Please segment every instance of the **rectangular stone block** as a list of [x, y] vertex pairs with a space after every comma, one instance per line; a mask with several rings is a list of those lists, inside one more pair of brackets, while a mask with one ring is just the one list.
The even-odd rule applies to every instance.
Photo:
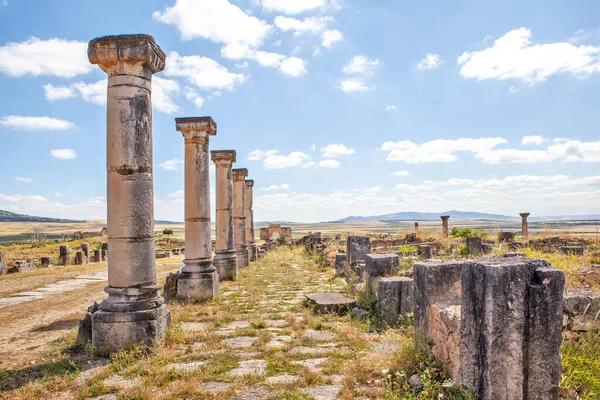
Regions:
[[377, 287], [379, 279], [386, 276], [389, 277], [396, 275], [400, 267], [400, 259], [398, 255], [393, 253], [388, 254], [370, 254], [366, 255], [366, 262], [364, 271], [365, 289], [365, 293], [367, 297], [374, 296], [377, 292]]
[[398, 319], [399, 314], [405, 316], [413, 312], [412, 308], [413, 300], [413, 290], [414, 284], [412, 279], [403, 277], [396, 278], [381, 278], [378, 283], [377, 298], [378, 309], [383, 320], [389, 325], [394, 324]]
[[347, 240], [347, 249], [346, 253], [347, 257], [347, 262], [350, 266], [354, 266], [357, 262], [366, 260], [366, 255], [370, 253], [370, 238], [366, 236], [349, 236]]
[[338, 276], [344, 276], [345, 273], [348, 268], [347, 267], [347, 258], [345, 253], [337, 253], [335, 256], [335, 262], [334, 266], [335, 270], [335, 275]]

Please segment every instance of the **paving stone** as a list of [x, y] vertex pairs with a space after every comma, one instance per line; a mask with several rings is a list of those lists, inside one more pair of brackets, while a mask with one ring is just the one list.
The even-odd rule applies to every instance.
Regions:
[[310, 396], [316, 400], [333, 400], [337, 399], [340, 392], [343, 386], [337, 385], [324, 385], [320, 386], [300, 389], [302, 392]]
[[259, 338], [255, 337], [242, 336], [240, 337], [233, 337], [226, 339], [223, 340], [224, 343], [230, 347], [237, 348], [248, 348], [254, 345], [258, 339]]
[[211, 323], [192, 322], [184, 322], [182, 325], [182, 329], [185, 331], [189, 331], [194, 332], [203, 331], [208, 329], [211, 327]]
[[251, 327], [251, 323], [247, 321], [234, 321], [223, 327], [223, 329], [228, 330], [243, 329]]
[[112, 375], [103, 381], [104, 386], [112, 388], [116, 388], [122, 390], [130, 389], [136, 387], [138, 383], [133, 380], [124, 379], [124, 378], [118, 375]]
[[323, 330], [317, 330], [309, 329], [305, 331], [304, 337], [312, 339], [316, 341], [331, 341], [335, 339], [336, 338], [335, 334], [329, 331]]
[[235, 354], [238, 358], [245, 359], [254, 359], [260, 356], [258, 352], [243, 351], [241, 352], [236, 352]]
[[317, 348], [311, 347], [299, 346], [292, 348], [289, 352], [290, 354], [297, 355], [324, 355], [331, 352], [332, 351], [331, 349], [323, 348]]
[[299, 376], [293, 375], [283, 374], [285, 375], [279, 375], [268, 377], [266, 379], [267, 383], [272, 384], [293, 384], [297, 382], [301, 379]]
[[280, 328], [285, 327], [288, 325], [287, 321], [283, 320], [284, 319], [278, 320], [271, 320], [269, 319], [264, 321], [267, 327], [271, 327]]
[[87, 398], [87, 400], [117, 400], [118, 398], [116, 394], [105, 394], [103, 395], [91, 398]]
[[314, 372], [320, 372], [322, 369], [321, 365], [325, 363], [328, 359], [326, 358], [316, 358], [314, 359], [310, 359], [298, 361], [293, 361], [294, 364], [300, 365], [306, 367], [309, 371]]
[[266, 345], [268, 348], [279, 349], [287, 347], [288, 344], [294, 340], [291, 336], [281, 335], [283, 336], [279, 336], [275, 337], [269, 342]]
[[260, 375], [264, 374], [267, 364], [265, 360], [256, 359], [258, 360], [251, 360], [243, 361], [239, 362], [239, 367], [230, 371], [229, 370], [229, 374], [233, 376], [237, 376], [254, 375], [252, 374]]
[[165, 365], [165, 369], [169, 371], [174, 371], [179, 372], [190, 373], [198, 369], [207, 362], [201, 361], [195, 361], [197, 362], [181, 363], [172, 363]]
[[224, 382], [212, 381], [208, 381], [210, 382], [205, 382], [199, 385], [199, 387], [203, 390], [211, 392], [220, 392], [225, 391], [233, 387], [233, 384]]
[[329, 378], [333, 384], [342, 384], [345, 378], [345, 376], [343, 375], [328, 375], [330, 376], [326, 376], [326, 378]]
[[104, 367], [110, 363], [110, 359], [104, 358], [86, 363], [82, 368], [77, 380], [80, 383], [86, 382], [94, 378], [98, 374], [104, 370]]
[[264, 388], [252, 388], [247, 390], [246, 390], [237, 394], [233, 397], [233, 400], [265, 400], [270, 397], [275, 395], [275, 393], [268, 390]]

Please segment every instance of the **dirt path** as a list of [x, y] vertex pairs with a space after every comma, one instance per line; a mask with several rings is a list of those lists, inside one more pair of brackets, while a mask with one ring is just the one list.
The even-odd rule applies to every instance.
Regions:
[[[78, 269], [71, 267], [65, 271], [56, 271], [52, 274], [24, 276], [20, 279], [12, 279], [3, 281], [4, 293], [11, 294], [0, 299], [0, 360], [0, 368], [17, 368], [35, 363], [40, 360], [39, 356], [47, 350], [49, 345], [68, 331], [78, 326], [78, 321], [85, 313], [89, 305], [106, 297], [104, 288], [107, 284], [106, 271], [89, 273], [99, 267], [87, 265]], [[157, 264], [158, 282], [163, 282], [167, 273], [180, 269], [182, 257], [178, 257]], [[18, 296], [19, 292], [25, 295]]]

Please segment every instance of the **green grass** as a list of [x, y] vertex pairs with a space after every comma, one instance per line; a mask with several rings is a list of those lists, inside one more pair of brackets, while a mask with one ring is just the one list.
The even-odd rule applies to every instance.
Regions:
[[592, 332], [573, 340], [563, 346], [562, 351], [562, 355], [563, 373], [561, 381], [561, 385], [564, 391], [571, 392], [575, 392], [583, 399], [596, 399], [600, 398], [600, 332]]

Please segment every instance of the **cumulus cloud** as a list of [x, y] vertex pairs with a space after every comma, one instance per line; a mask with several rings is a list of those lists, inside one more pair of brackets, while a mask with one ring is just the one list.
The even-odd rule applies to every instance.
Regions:
[[293, 77], [298, 77], [306, 74], [307, 72], [305, 65], [305, 61], [297, 57], [286, 57], [281, 63], [279, 70], [284, 74]]
[[204, 98], [199, 95], [198, 92], [193, 89], [188, 87], [185, 94], [187, 100], [191, 101], [198, 109], [202, 107], [205, 101]]
[[419, 62], [416, 67], [419, 70], [430, 70], [435, 69], [443, 64], [444, 62], [438, 54], [427, 53], [427, 54], [424, 59]]
[[19, 77], [28, 75], [37, 76], [55, 76], [63, 78], [70, 78], [90, 72], [94, 66], [89, 63], [87, 55], [88, 42], [71, 41], [57, 38], [47, 40], [43, 40], [36, 37], [32, 37], [21, 43], [9, 42], [4, 46], [0, 46], [0, 71], [12, 77]]
[[30, 183], [34, 182], [34, 180], [30, 178], [22, 177], [17, 177], [14, 179], [18, 182], [26, 183]]
[[285, 183], [284, 184], [278, 185], [271, 185], [267, 187], [260, 188], [261, 191], [269, 191], [288, 190], [290, 187], [290, 185]]
[[379, 66], [380, 62], [377, 58], [371, 59], [363, 55], [355, 55], [350, 61], [347, 65], [343, 67], [343, 72], [347, 74], [354, 74], [373, 75], [375, 71]]
[[461, 65], [460, 74], [463, 78], [480, 80], [491, 79], [505, 80], [510, 79], [519, 80], [528, 84], [533, 84], [544, 81], [556, 74], [568, 74], [578, 77], [585, 77], [600, 71], [600, 46], [584, 45], [579, 46], [566, 42], [561, 42], [541, 44], [532, 44], [532, 30], [522, 27], [507, 33], [493, 42], [492, 46], [479, 51], [465, 52], [458, 58], [457, 64]]
[[396, 171], [392, 173], [391, 172], [391, 176], [396, 176], [401, 177], [408, 176], [410, 175], [409, 171], [405, 170], [398, 170], [400, 171]]
[[179, 85], [176, 81], [155, 76], [152, 83], [152, 104], [156, 109], [156, 110], [164, 113], [170, 115], [177, 113], [181, 111], [180, 107], [174, 102], [173, 96], [179, 93], [180, 89]]
[[532, 144], [540, 144], [544, 142], [546, 140], [540, 135], [533, 135], [529, 136], [524, 136], [521, 141], [521, 143], [525, 145]]
[[200, 38], [223, 44], [245, 44], [255, 47], [260, 46], [268, 35], [272, 27], [264, 21], [247, 14], [240, 8], [226, 0], [177, 0], [174, 6], [168, 7], [162, 12], [158, 11], [153, 13], [153, 18], [161, 22], [175, 26], [184, 40]]
[[285, 32], [292, 31], [296, 37], [307, 33], [314, 34], [318, 34], [322, 32], [326, 29], [327, 25], [335, 21], [334, 17], [326, 16], [317, 16], [307, 17], [302, 20], [294, 18], [282, 16], [279, 16], [274, 19], [274, 23], [276, 27]]
[[388, 105], [390, 106], [386, 106], [385, 111], [388, 112], [394, 112], [399, 110], [397, 106], [393, 105]]
[[76, 158], [76, 154], [74, 150], [67, 148], [63, 148], [65, 149], [52, 149], [51, 151], [51, 155], [56, 158], [61, 159], [67, 160]]
[[190, 56], [181, 56], [174, 51], [169, 53], [167, 65], [164, 72], [166, 76], [173, 77], [180, 77], [184, 78], [190, 83], [203, 90], [222, 90], [224, 89], [231, 90], [237, 85], [244, 83], [247, 77], [243, 74], [229, 72], [227, 68], [221, 65], [212, 59], [205, 57], [196, 55]]
[[469, 152], [477, 154], [487, 151], [498, 145], [507, 143], [506, 139], [498, 137], [494, 138], [462, 138], [453, 140], [445, 139], [434, 140], [421, 144], [417, 144], [409, 140], [394, 142], [389, 141], [384, 143], [380, 148], [381, 151], [388, 152], [387, 161], [403, 161], [410, 164], [420, 163], [443, 162], [445, 163], [457, 161], [459, 157], [454, 153], [461, 152]]
[[340, 167], [340, 162], [336, 160], [330, 159], [325, 159], [318, 162], [319, 167], [336, 169]]
[[106, 106], [107, 102], [107, 93], [108, 79], [103, 79], [93, 83], [88, 83], [80, 82], [73, 84], [73, 88], [77, 91], [79, 95], [84, 101], [92, 103], [97, 105]]
[[70, 204], [50, 201], [45, 196], [38, 195], [8, 194], [0, 192], [0, 209], [8, 210], [18, 213], [31, 215], [46, 216], [58, 218], [79, 219], [106, 219], [106, 202], [104, 197], [92, 197], [84, 201]]
[[180, 159], [171, 159], [173, 160], [168, 160], [163, 162], [159, 164], [160, 167], [168, 171], [175, 171], [179, 168], [177, 167], [184, 164], [184, 161]]
[[328, 4], [328, 0], [304, 0], [300, 1], [296, 0], [261, 0], [262, 7], [267, 11], [274, 12], [281, 12], [288, 15], [299, 14], [308, 11], [326, 7]]
[[323, 32], [322, 37], [322, 43], [323, 47], [330, 48], [336, 43], [342, 41], [343, 39], [343, 33], [336, 29], [330, 29], [332, 30], [327, 30]]
[[374, 186], [376, 187], [367, 188], [363, 189], [363, 193], [368, 196], [373, 196], [380, 192], [381, 192], [382, 188], [379, 186]]
[[355, 153], [355, 149], [347, 147], [343, 144], [329, 144], [326, 146], [321, 148], [321, 153], [322, 157], [327, 158], [336, 158], [345, 155], [351, 155]]
[[293, 151], [286, 155], [279, 154], [279, 150], [273, 150], [263, 151], [258, 149], [248, 153], [248, 159], [254, 161], [261, 161], [263, 165], [266, 169], [280, 169], [301, 166], [311, 159], [309, 155], [299, 151]]
[[241, 44], [234, 44], [225, 46], [221, 50], [221, 55], [225, 58], [235, 60], [249, 59], [254, 60], [264, 67], [278, 68], [279, 71], [289, 76], [296, 77], [301, 76], [307, 73], [305, 66], [305, 61], [297, 57], [291, 56], [286, 56], [278, 53], [262, 51], [253, 49], [247, 45]]
[[55, 86], [51, 84], [48, 84], [43, 87], [44, 88], [45, 98], [51, 103], [57, 100], [61, 100], [70, 98], [75, 96], [75, 93], [71, 87], [63, 86]]
[[74, 128], [76, 126], [69, 121], [58, 119], [51, 117], [40, 117], [22, 116], [11, 115], [3, 117], [0, 121], [0, 125], [13, 129], [30, 131], [41, 130], [66, 130]]
[[345, 79], [340, 82], [338, 87], [343, 93], [360, 92], [368, 91], [369, 87], [365, 83], [363, 80], [359, 79], [349, 78], [350, 79]]

